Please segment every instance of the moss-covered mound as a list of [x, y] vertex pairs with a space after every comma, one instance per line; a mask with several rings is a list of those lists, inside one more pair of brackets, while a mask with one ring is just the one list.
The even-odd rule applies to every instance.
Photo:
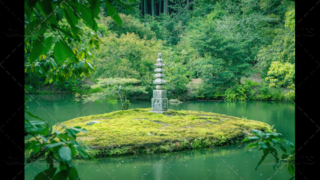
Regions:
[[[111, 155], [118, 154], [116, 155], [141, 152], [146, 153], [162, 152], [192, 148], [206, 147], [214, 145], [222, 145], [239, 142], [253, 129], [258, 129], [264, 131], [271, 126], [262, 122], [252, 120], [248, 120], [221, 114], [193, 111], [180, 111], [168, 110], [168, 112], [163, 114], [151, 113], [151, 108], [143, 109], [136, 109], [117, 111], [109, 113], [76, 118], [62, 123], [67, 126], [79, 126], [86, 129], [89, 133], [79, 133], [77, 139], [80, 139], [96, 151], [93, 152], [97, 155], [102, 153]], [[99, 121], [100, 123], [89, 125], [85, 124], [91, 121]], [[58, 130], [63, 128], [58, 124], [53, 128]]]

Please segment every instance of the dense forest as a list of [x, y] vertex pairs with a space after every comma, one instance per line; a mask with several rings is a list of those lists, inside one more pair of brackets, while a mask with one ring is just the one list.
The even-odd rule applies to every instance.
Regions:
[[[32, 72], [36, 71], [41, 75], [50, 66], [57, 65], [44, 55], [42, 61], [30, 63], [26, 60], [25, 86], [29, 93], [74, 93], [78, 98], [101, 91], [101, 88], [94, 88], [98, 78], [116, 78], [137, 79], [148, 94], [134, 91], [125, 94], [130, 99], [149, 100], [152, 96], [154, 72], [157, 55], [160, 51], [165, 64], [168, 97], [183, 100], [205, 99], [230, 100], [275, 100], [280, 101], [294, 99], [295, 95], [295, 29], [295, 12], [294, 1], [288, 0], [141, 0], [127, 1], [113, 1], [113, 5], [118, 11], [122, 21], [122, 27], [108, 15], [105, 2], [101, 1], [97, 33], [93, 33], [91, 29], [86, 26], [81, 19], [76, 27], [68, 27], [67, 19], [61, 20], [61, 26], [65, 26], [64, 30], [72, 32], [76, 31], [82, 34], [81, 38], [92, 43], [86, 44], [79, 43], [77, 49], [86, 49], [79, 59], [85, 59], [79, 63], [78, 67], [86, 67], [83, 78], [71, 78], [67, 75], [56, 77], [59, 81], [51, 81]], [[93, 42], [96, 35], [101, 39], [101, 43], [97, 44]], [[64, 48], [56, 45], [50, 49]], [[50, 36], [51, 31], [44, 34]], [[65, 74], [76, 73], [66, 71]]]

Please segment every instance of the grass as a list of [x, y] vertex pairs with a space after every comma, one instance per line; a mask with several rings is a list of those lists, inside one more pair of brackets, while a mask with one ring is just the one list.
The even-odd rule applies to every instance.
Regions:
[[[143, 109], [138, 108], [122, 111], [117, 111], [109, 113], [75, 118], [62, 123], [67, 126], [79, 126], [86, 129], [88, 133], [78, 133], [76, 138], [81, 140], [94, 150], [90, 151], [94, 156], [107, 155], [116, 155], [141, 153], [150, 154], [158, 152], [162, 152], [177, 151], [185, 149], [191, 149], [212, 146], [228, 145], [239, 142], [253, 129], [258, 129], [264, 131], [271, 127], [267, 124], [262, 122], [234, 117], [221, 114], [195, 111], [179, 111], [169, 110], [164, 114], [151, 113], [151, 108]], [[89, 121], [99, 121], [99, 124], [85, 125]], [[53, 129], [61, 130], [63, 126], [56, 124]]]

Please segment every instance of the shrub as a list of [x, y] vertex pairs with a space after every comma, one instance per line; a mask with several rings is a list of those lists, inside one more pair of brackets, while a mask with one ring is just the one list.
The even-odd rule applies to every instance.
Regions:
[[130, 101], [128, 100], [126, 100], [122, 105], [122, 110], [126, 110], [129, 109], [130, 105]]

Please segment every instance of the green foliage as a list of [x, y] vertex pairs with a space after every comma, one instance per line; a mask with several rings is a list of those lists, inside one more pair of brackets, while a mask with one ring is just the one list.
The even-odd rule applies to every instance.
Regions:
[[[283, 163], [288, 167], [288, 172], [291, 174], [292, 178], [295, 178], [295, 148], [294, 144], [282, 138], [278, 138], [283, 134], [279, 133], [276, 133], [275, 130], [269, 130], [269, 131], [265, 133], [259, 130], [253, 129], [252, 128], [253, 135], [244, 139], [243, 142], [250, 141], [254, 140], [254, 142], [249, 144], [248, 146], [248, 150], [258, 149], [263, 151], [263, 155], [261, 159], [258, 163], [255, 169], [257, 170], [258, 166], [262, 163], [268, 154], [271, 154], [275, 159], [275, 163], [273, 167], [274, 170], [280, 166], [282, 162]], [[281, 149], [283, 153], [280, 156], [280, 152], [277, 148]], [[290, 147], [290, 150], [287, 149]]]
[[[132, 33], [131, 34], [123, 34], [119, 37], [115, 34], [111, 34], [107, 37], [103, 37], [102, 40], [106, 45], [101, 46], [101, 50], [95, 54], [97, 58], [92, 62], [96, 68], [91, 78], [95, 79], [101, 77], [106, 77], [133, 78], [140, 79], [146, 84], [150, 86], [152, 85], [153, 76], [154, 72], [153, 71], [157, 53], [163, 49], [161, 41], [157, 41], [153, 39], [149, 40], [145, 39], [141, 39], [136, 35]], [[166, 52], [162, 52], [163, 56], [166, 57]]]
[[166, 78], [167, 83], [166, 86], [167, 90], [173, 93], [175, 98], [179, 99], [187, 90], [187, 85], [189, 81], [187, 77], [186, 76], [188, 72], [187, 73], [186, 67], [179, 63], [168, 62], [170, 63], [166, 63], [165, 71], [166, 69], [166, 76], [169, 78]]
[[295, 69], [294, 64], [288, 63], [282, 63], [279, 61], [276, 61], [272, 62], [268, 72], [267, 75], [269, 76], [265, 78], [269, 83], [269, 86], [272, 87], [285, 87], [292, 88], [293, 85], [294, 87], [295, 73]]
[[122, 104], [122, 110], [128, 110], [130, 106], [130, 102], [131, 101], [127, 100]]
[[278, 62], [280, 61], [273, 61], [271, 65], [268, 72], [268, 77], [266, 77], [267, 82], [269, 82], [269, 86], [272, 87], [283, 87], [289, 89], [289, 91], [284, 95], [288, 98], [292, 100], [296, 99], [295, 98], [295, 69], [294, 64], [288, 63], [289, 62], [284, 63]]
[[294, 32], [295, 24], [295, 9], [290, 9], [292, 10], [287, 11], [285, 15], [285, 26], [286, 28], [290, 28], [292, 32], [293, 30]]
[[231, 89], [227, 89], [225, 92], [225, 100], [227, 101], [234, 100], [245, 101], [247, 99], [246, 90], [243, 86], [237, 85], [237, 86]]
[[291, 8], [289, 8], [285, 16], [285, 24], [284, 22], [285, 29], [281, 28], [276, 30], [277, 31], [277, 35], [273, 40], [271, 45], [269, 45], [262, 47], [256, 57], [257, 65], [258, 67], [262, 68], [264, 72], [266, 72], [273, 62], [288, 63], [294, 64], [295, 62], [295, 38], [294, 31], [295, 23], [294, 25], [295, 19], [295, 10]]
[[123, 33], [125, 35], [128, 33], [133, 33], [140, 37], [141, 39], [145, 37], [145, 38], [149, 40], [153, 38], [156, 38], [156, 33], [149, 28], [151, 27], [146, 26], [145, 28], [144, 24], [139, 21], [139, 19], [135, 18], [130, 15], [121, 14], [120, 12], [120, 16], [123, 22], [123, 24], [120, 28], [114, 21], [112, 21], [110, 17], [105, 17], [107, 18], [102, 17], [100, 21], [100, 22], [105, 24], [108, 28], [111, 31], [118, 34], [120, 37]]
[[[61, 124], [64, 131], [59, 131], [55, 130], [50, 126], [44, 120], [28, 111], [27, 107], [25, 107], [25, 111], [26, 115], [25, 120], [25, 136], [33, 136], [29, 140], [25, 140], [25, 151], [27, 154], [27, 163], [32, 163], [39, 159], [45, 159], [47, 164], [49, 165], [49, 168], [40, 173], [36, 175], [34, 179], [47, 179], [48, 177], [54, 179], [67, 179], [68, 176], [71, 179], [77, 179], [78, 175], [77, 171], [72, 163], [72, 158], [74, 158], [77, 153], [81, 154], [83, 158], [90, 158], [96, 161], [91, 155], [87, 153], [86, 149], [91, 149], [79, 140], [76, 139], [79, 132], [85, 133], [88, 132], [80, 127], [71, 127], [67, 128], [65, 125]], [[59, 166], [60, 170], [56, 173], [57, 168], [54, 167], [54, 161], [59, 162]], [[27, 102], [28, 98], [25, 99]], [[43, 172], [45, 172], [45, 177]]]
[[52, 84], [56, 86], [55, 87], [61, 90], [65, 90], [69, 92], [74, 92], [78, 90], [78, 86], [79, 86], [81, 82], [78, 80], [76, 79], [73, 83], [69, 78], [69, 80], [62, 82], [57, 81]]
[[112, 97], [116, 95], [118, 96], [122, 104], [122, 109], [125, 110], [129, 108], [130, 104], [130, 103], [127, 99], [128, 92], [129, 93], [143, 93], [147, 94], [146, 88], [139, 85], [141, 81], [136, 79], [130, 78], [107, 78], [105, 79], [99, 78], [96, 80], [98, 80], [97, 84], [96, 84], [90, 87], [93, 89], [98, 89], [101, 91], [99, 92], [93, 93], [88, 96], [84, 98], [84, 103], [91, 102], [101, 99], [105, 99], [107, 97]]
[[[294, 3], [289, 0], [277, 0], [217, 1], [205, 0], [193, 1], [189, 3], [190, 8], [186, 9], [186, 0], [170, 3], [170, 15], [161, 14], [153, 17], [146, 13], [143, 18], [139, 9], [141, 1], [135, 0], [124, 0], [122, 1], [101, 1], [101, 12], [97, 15], [98, 9], [93, 1], [92, 6], [80, 3], [78, 8], [88, 17], [80, 18], [71, 13], [69, 9], [62, 6], [62, 14], [56, 13], [57, 16], [66, 15], [66, 18], [60, 18], [53, 32], [45, 31], [45, 37], [34, 41], [37, 50], [32, 53], [32, 58], [39, 56], [38, 60], [26, 66], [26, 72], [38, 72], [39, 77], [47, 78], [45, 74], [52, 69], [56, 69], [53, 73], [55, 77], [49, 78], [46, 83], [56, 80], [63, 81], [74, 75], [73, 79], [80, 79], [80, 76], [90, 76], [90, 79], [105, 78], [133, 78], [142, 80], [141, 85], [145, 86], [150, 95], [144, 96], [139, 93], [128, 94], [137, 98], [151, 98], [154, 65], [157, 53], [162, 52], [165, 61], [167, 73], [167, 87], [173, 98], [193, 99], [198, 96], [202, 99], [251, 100], [266, 100], [293, 99], [295, 93], [292, 89], [284, 96], [281, 91], [270, 88], [264, 88], [258, 85], [247, 89], [246, 85], [240, 83], [240, 79], [248, 76], [254, 71], [260, 71], [261, 76], [264, 80], [273, 62], [290, 63], [294, 66], [294, 20], [295, 16]], [[202, 88], [187, 86], [188, 81], [200, 77], [203, 83]], [[75, 54], [69, 60], [63, 63], [53, 57], [55, 50], [60, 57]], [[43, 55], [45, 48], [40, 47], [41, 42], [51, 49]], [[64, 36], [56, 38], [58, 31]], [[120, 13], [115, 13], [113, 9], [118, 9]], [[87, 23], [86, 21], [94, 19], [94, 22]], [[64, 68], [68, 62], [71, 66]], [[116, 15], [111, 18], [110, 13]], [[75, 3], [70, 3], [72, 7]]]
[[[93, 57], [91, 53], [93, 49], [99, 49], [99, 44], [101, 40], [97, 31], [98, 27], [96, 21], [99, 17], [100, 7], [100, 0], [82, 1], [69, 0], [63, 1], [26, 0], [24, 4], [25, 10], [25, 38], [24, 42], [25, 60], [25, 72], [28, 77], [32, 78], [36, 76], [40, 78], [45, 78], [45, 83], [57, 83], [67, 88], [74, 90], [70, 83], [63, 83], [71, 78], [73, 83], [77, 78], [81, 78], [84, 75], [88, 76], [94, 69], [89, 59]], [[62, 124], [64, 132], [56, 131], [43, 120], [29, 112], [25, 105], [25, 113], [30, 117], [25, 117], [25, 136], [34, 136], [30, 139], [25, 141], [25, 151], [30, 152], [27, 163], [31, 163], [43, 157], [50, 168], [41, 172], [33, 179], [79, 179], [78, 173], [71, 161], [78, 152], [83, 158], [91, 158], [95, 160], [91, 155], [86, 152], [87, 147], [81, 140], [77, 140], [77, 133], [86, 133], [87, 131], [78, 127], [67, 127]], [[112, 17], [121, 27], [122, 22], [115, 8], [107, 1], [105, 5], [108, 13], [113, 14]], [[83, 33], [86, 28], [80, 29], [81, 23], [90, 28], [91, 35], [85, 38]], [[56, 173], [54, 162], [59, 162], [60, 171]], [[27, 97], [24, 101], [28, 101]]]

